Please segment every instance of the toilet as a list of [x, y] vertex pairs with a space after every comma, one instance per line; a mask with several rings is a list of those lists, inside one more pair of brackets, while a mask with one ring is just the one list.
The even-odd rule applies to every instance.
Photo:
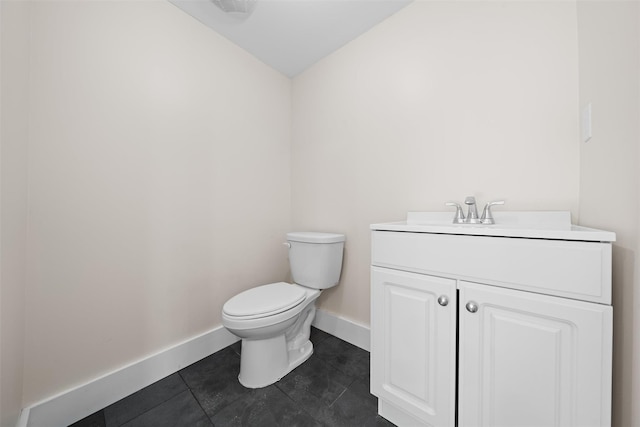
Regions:
[[322, 290], [337, 285], [340, 277], [345, 236], [341, 234], [310, 232], [287, 232], [287, 243], [293, 284], [282, 282], [263, 285], [245, 291], [231, 298], [224, 304], [222, 312], [222, 323], [229, 331], [242, 339], [240, 372], [238, 378], [240, 383], [247, 388], [258, 388], [265, 387], [276, 382], [309, 358], [313, 352], [313, 345], [309, 339], [311, 324], [315, 316], [315, 302]]

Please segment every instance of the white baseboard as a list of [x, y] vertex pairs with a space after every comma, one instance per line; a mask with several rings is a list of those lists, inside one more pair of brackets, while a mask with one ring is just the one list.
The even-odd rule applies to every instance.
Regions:
[[[65, 427], [161, 379], [238, 341], [236, 337], [221, 326], [178, 344], [81, 385], [63, 392], [24, 409], [16, 427]], [[370, 352], [370, 328], [323, 310], [317, 310], [313, 326], [365, 350]]]
[[29, 416], [30, 410], [29, 408], [23, 408], [21, 412], [16, 427], [27, 427], [28, 423]]
[[236, 342], [239, 339], [227, 331], [222, 325], [212, 330], [190, 339], [79, 386], [64, 392], [24, 409], [17, 427], [65, 427], [163, 378]]
[[335, 314], [319, 309], [317, 309], [315, 318], [313, 322], [313, 326], [367, 351], [370, 351], [370, 328], [348, 319], [343, 318]]

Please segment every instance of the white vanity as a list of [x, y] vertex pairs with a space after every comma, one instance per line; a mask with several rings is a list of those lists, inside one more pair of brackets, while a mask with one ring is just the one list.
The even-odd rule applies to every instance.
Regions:
[[615, 241], [615, 233], [571, 225], [569, 212], [495, 212], [495, 225], [452, 224], [452, 212], [410, 212], [405, 222], [372, 225], [372, 246], [371, 393], [378, 397], [380, 415], [400, 426], [560, 426], [564, 427], [609, 426], [611, 421], [612, 318], [611, 295], [611, 242]]

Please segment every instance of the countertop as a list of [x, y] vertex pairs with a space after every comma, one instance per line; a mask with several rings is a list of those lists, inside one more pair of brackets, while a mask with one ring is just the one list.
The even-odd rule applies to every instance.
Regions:
[[372, 224], [370, 229], [381, 231], [394, 231], [427, 233], [489, 236], [583, 241], [612, 242], [616, 240], [616, 236], [614, 232], [590, 228], [572, 224], [569, 211], [524, 211], [494, 212], [493, 215], [496, 223], [492, 225], [472, 224], [453, 224], [454, 211], [446, 212], [408, 212], [406, 221]]

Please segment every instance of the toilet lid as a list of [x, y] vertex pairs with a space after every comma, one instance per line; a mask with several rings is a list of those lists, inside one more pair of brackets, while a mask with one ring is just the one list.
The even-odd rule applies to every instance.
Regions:
[[306, 293], [302, 287], [281, 282], [259, 286], [245, 291], [233, 297], [224, 304], [223, 309], [224, 313], [231, 316], [242, 317], [250, 316], [252, 317], [273, 315], [287, 310], [296, 306], [302, 302], [305, 298]]

